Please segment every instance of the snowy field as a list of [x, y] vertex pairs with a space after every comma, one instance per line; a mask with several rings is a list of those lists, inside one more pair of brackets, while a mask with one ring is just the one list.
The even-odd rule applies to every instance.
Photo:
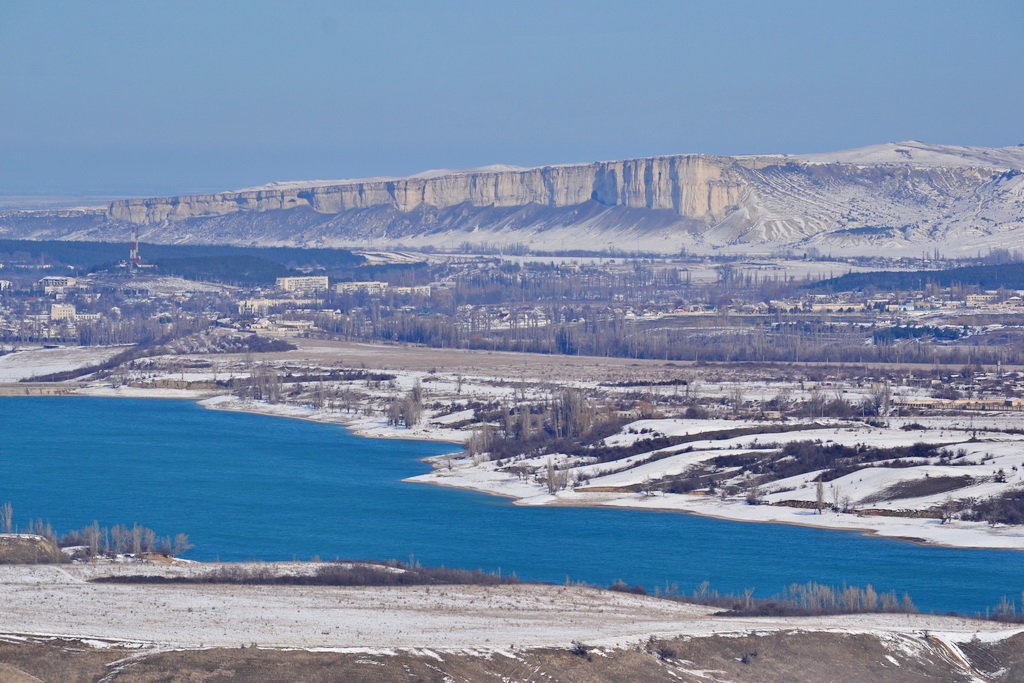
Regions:
[[549, 645], [568, 646], [574, 639], [604, 646], [622, 646], [654, 636], [729, 634], [793, 629], [916, 635], [926, 629], [952, 643], [977, 637], [998, 640], [1024, 629], [975, 620], [924, 615], [871, 614], [797, 618], [727, 618], [710, 616], [717, 609], [648, 597], [573, 586], [473, 586], [345, 587], [93, 584], [86, 579], [105, 574], [195, 574], [217, 568], [218, 564], [180, 566], [127, 564], [0, 566], [0, 598], [5, 603], [2, 633], [22, 635], [61, 635], [150, 646], [189, 648], [251, 644], [273, 647], [332, 648], [416, 648], [505, 650]]
[[124, 347], [79, 347], [45, 348], [36, 347], [20, 350], [0, 356], [0, 382], [16, 382], [37, 376], [77, 369], [101, 363], [122, 350]]
[[[819, 427], [820, 420], [793, 431], [781, 431], [781, 426], [720, 420], [643, 420], [628, 425], [604, 443], [622, 447], [654, 435], [699, 437], [680, 445], [643, 452], [606, 462], [591, 463], [589, 458], [554, 455], [515, 458], [513, 462], [444, 457], [434, 459], [436, 470], [408, 481], [478, 490], [516, 498], [520, 505], [568, 505], [624, 507], [679, 511], [740, 521], [785, 523], [817, 527], [859, 530], [884, 536], [952, 546], [1024, 549], [1024, 527], [912, 516], [945, 504], [947, 500], [982, 499], [1024, 486], [1024, 435], [967, 428], [965, 417], [963, 426], [952, 420], [935, 420], [930, 430], [908, 430], [836, 422], [835, 426]], [[941, 446], [939, 453], [950, 452], [948, 462], [934, 458], [909, 466], [882, 461], [823, 484], [824, 511], [812, 509], [819, 495], [815, 480], [824, 470], [815, 470], [760, 486], [759, 504], [750, 504], [748, 488], [730, 496], [705, 493], [669, 493], [652, 489], [646, 484], [687, 473], [719, 457], [763, 452], [794, 442], [807, 442], [889, 448], [925, 443]], [[965, 486], [922, 496], [885, 498], [884, 493], [899, 491], [902, 484], [966, 477]], [[545, 479], [549, 461], [557, 470], [566, 472], [570, 486], [551, 494]], [[758, 427], [761, 433], [730, 438], [699, 438], [703, 433]], [[737, 483], [742, 485], [746, 476], [738, 474]]]

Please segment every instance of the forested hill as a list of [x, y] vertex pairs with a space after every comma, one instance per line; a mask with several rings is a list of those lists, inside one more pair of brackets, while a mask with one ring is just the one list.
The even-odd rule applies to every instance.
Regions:
[[1003, 287], [1010, 289], [1024, 289], [1024, 262], [994, 265], [973, 266], [934, 271], [885, 271], [853, 273], [808, 284], [807, 288], [834, 292], [860, 290], [871, 288], [882, 290], [919, 290], [929, 283], [944, 287], [956, 285], [965, 286], [975, 285], [983, 289], [996, 289]]

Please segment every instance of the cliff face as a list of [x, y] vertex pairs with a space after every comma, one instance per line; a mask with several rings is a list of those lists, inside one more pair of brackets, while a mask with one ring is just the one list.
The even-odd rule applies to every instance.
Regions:
[[307, 208], [322, 214], [339, 214], [347, 211], [383, 207], [409, 213], [422, 207], [441, 209], [462, 204], [503, 208], [535, 204], [548, 207], [569, 207], [592, 201], [608, 206], [670, 210], [683, 217], [710, 223], [719, 221], [742, 199], [746, 184], [740, 171], [742, 166], [759, 167], [759, 160], [747, 160], [742, 164], [732, 158], [690, 155], [534, 168], [525, 170], [475, 173], [455, 173], [438, 177], [352, 182], [313, 187], [289, 187], [181, 197], [125, 200], [110, 204], [108, 218], [142, 225], [170, 221], [226, 215], [241, 212], [260, 212]]
[[974, 252], [1024, 238], [1024, 146], [995, 149], [943, 146], [904, 142], [828, 154], [737, 157], [682, 155], [532, 168], [498, 167], [397, 178], [286, 183], [217, 194], [115, 201], [102, 213], [77, 216], [40, 212], [0, 213], [0, 234], [16, 237], [125, 240], [129, 224], [138, 225], [143, 238], [150, 241], [313, 246], [427, 246], [450, 248], [467, 243], [496, 245], [520, 243], [539, 250], [620, 249], [669, 253], [679, 251], [737, 251], [817, 248], [835, 253], [914, 254], [935, 248], [950, 254]]

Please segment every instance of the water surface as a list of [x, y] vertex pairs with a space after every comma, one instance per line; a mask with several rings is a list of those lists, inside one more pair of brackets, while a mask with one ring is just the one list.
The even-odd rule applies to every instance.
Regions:
[[510, 500], [484, 494], [400, 481], [430, 469], [419, 459], [457, 448], [443, 443], [361, 438], [338, 426], [284, 418], [206, 410], [189, 401], [69, 397], [23, 398], [0, 398], [0, 501], [12, 501], [18, 523], [42, 516], [61, 531], [98, 521], [104, 525], [138, 522], [164, 535], [186, 532], [197, 547], [186, 556], [201, 560], [273, 560], [321, 558], [416, 559], [425, 564], [514, 572], [524, 578], [561, 582], [566, 578], [604, 584], [620, 579], [650, 587], [676, 584], [688, 591], [705, 580], [723, 592], [752, 588], [767, 596], [794, 582], [844, 583], [909, 592], [921, 609], [975, 612], [996, 604], [1003, 595], [1018, 596], [1023, 588], [1024, 552], [937, 548], [843, 532], [783, 525], [742, 523], [667, 512], [571, 507], [544, 508], [513, 506]]

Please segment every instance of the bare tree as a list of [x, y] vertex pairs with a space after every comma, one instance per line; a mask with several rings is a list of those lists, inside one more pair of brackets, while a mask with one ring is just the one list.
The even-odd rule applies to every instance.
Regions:
[[552, 458], [548, 458], [546, 465], [546, 480], [548, 492], [553, 494], [567, 486], [568, 482], [568, 471], [557, 468]]
[[311, 403], [314, 408], [319, 409], [323, 409], [327, 404], [327, 389], [324, 381], [321, 379], [316, 384], [311, 397]]
[[406, 428], [411, 428], [420, 422], [422, 414], [422, 401], [415, 392], [411, 392], [399, 403], [401, 420]]
[[137, 523], [133, 525], [130, 533], [131, 551], [133, 555], [140, 555], [143, 551], [143, 527]]
[[737, 384], [731, 391], [729, 400], [731, 405], [733, 414], [738, 415], [745, 402], [745, 396], [741, 385]]
[[574, 389], [566, 389], [559, 394], [553, 402], [552, 409], [552, 421], [555, 434], [559, 436], [579, 436], [585, 432], [592, 426], [594, 418], [593, 410], [580, 392]]
[[2, 524], [3, 532], [6, 533], [11, 533], [13, 528], [13, 505], [9, 502], [5, 502], [0, 508], [0, 524]]
[[754, 485], [747, 491], [746, 502], [750, 505], [760, 505], [763, 500], [763, 492], [759, 485]]
[[388, 424], [396, 426], [400, 424], [402, 419], [401, 400], [396, 397], [392, 399], [389, 403], [387, 411], [387, 416]]
[[190, 543], [187, 534], [179, 533], [174, 538], [172, 549], [170, 555], [177, 556], [194, 547], [194, 545]]
[[84, 535], [89, 557], [96, 557], [99, 553], [100, 543], [102, 536], [100, 526], [95, 520], [91, 525], [84, 528]]
[[419, 423], [422, 415], [422, 391], [417, 384], [411, 391], [403, 397], [395, 397], [390, 401], [387, 411], [388, 423], [392, 425], [400, 425], [410, 428]]
[[116, 525], [110, 529], [110, 534], [113, 545], [113, 551], [117, 554], [127, 553], [130, 548], [131, 536], [131, 531], [126, 527], [122, 525]]
[[941, 524], [946, 524], [952, 520], [953, 515], [956, 511], [956, 504], [950, 495], [945, 498], [939, 507], [939, 511], [941, 520]]
[[819, 479], [816, 484], [816, 506], [817, 514], [821, 514], [825, 506], [825, 497], [823, 480]]
[[490, 450], [494, 442], [494, 435], [492, 426], [488, 423], [484, 423], [480, 429], [474, 431], [466, 443], [466, 448], [469, 454], [473, 457], [474, 463], [479, 464], [484, 461], [485, 456]]
[[881, 417], [887, 417], [891, 411], [891, 405], [892, 393], [891, 388], [888, 382], [883, 382], [872, 387], [868, 397], [869, 405], [875, 414]]
[[57, 542], [57, 536], [52, 526], [48, 523], [41, 519], [37, 519], [29, 522], [28, 532], [43, 537], [55, 543]]
[[261, 400], [271, 403], [279, 403], [282, 395], [282, 384], [280, 376], [275, 369], [265, 364], [251, 366], [250, 375], [247, 382], [236, 393], [242, 398]]

